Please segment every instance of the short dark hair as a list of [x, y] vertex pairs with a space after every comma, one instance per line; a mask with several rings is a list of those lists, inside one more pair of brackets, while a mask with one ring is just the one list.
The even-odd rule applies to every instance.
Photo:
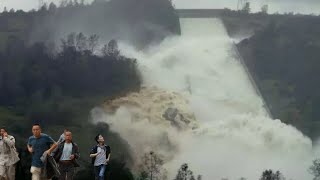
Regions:
[[95, 139], [96, 142], [99, 143], [98, 140], [100, 135], [103, 136], [101, 134], [97, 134], [94, 139]]
[[68, 132], [72, 133], [70, 130], [66, 129], [65, 128], [64, 133]]
[[41, 128], [40, 124], [39, 123], [35, 123], [31, 126], [33, 127], [34, 126], [39, 126]]
[[0, 128], [1, 129], [5, 130], [5, 132], [7, 132], [7, 128], [3, 126], [3, 127]]

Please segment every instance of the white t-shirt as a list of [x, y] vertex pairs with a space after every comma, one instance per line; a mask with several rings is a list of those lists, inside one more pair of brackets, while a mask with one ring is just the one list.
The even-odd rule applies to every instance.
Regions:
[[70, 157], [72, 153], [72, 143], [64, 143], [64, 146], [62, 154], [60, 160], [71, 160]]
[[94, 166], [98, 166], [104, 164], [106, 164], [106, 150], [104, 148], [98, 147], [97, 150], [98, 155], [96, 157], [94, 164]]

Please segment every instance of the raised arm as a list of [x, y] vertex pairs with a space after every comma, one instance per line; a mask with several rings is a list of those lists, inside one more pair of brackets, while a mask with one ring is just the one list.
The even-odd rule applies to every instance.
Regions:
[[15, 145], [15, 138], [12, 136], [7, 136], [9, 135], [5, 136], [3, 139], [4, 144], [5, 143], [10, 147], [14, 147]]
[[47, 151], [47, 152], [49, 156], [56, 147], [57, 147], [57, 143], [55, 141]]

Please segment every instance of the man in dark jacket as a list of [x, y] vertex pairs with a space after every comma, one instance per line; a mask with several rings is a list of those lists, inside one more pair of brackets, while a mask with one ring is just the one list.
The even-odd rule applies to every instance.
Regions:
[[104, 179], [106, 168], [109, 163], [111, 154], [111, 150], [110, 146], [106, 145], [103, 136], [100, 134], [99, 134], [95, 137], [95, 141], [97, 142], [97, 145], [96, 145], [91, 149], [90, 156], [92, 159], [92, 163], [94, 166], [95, 180], [104, 180]]
[[78, 145], [72, 141], [72, 134], [69, 130], [64, 133], [65, 137], [65, 140], [60, 143], [55, 153], [54, 157], [59, 166], [59, 170], [61, 174], [59, 178], [59, 180], [72, 180], [75, 173], [75, 167], [79, 167], [79, 165], [76, 160], [80, 157]]

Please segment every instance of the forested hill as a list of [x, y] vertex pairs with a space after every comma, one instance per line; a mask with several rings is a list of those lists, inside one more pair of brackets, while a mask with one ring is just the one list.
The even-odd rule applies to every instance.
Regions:
[[[49, 134], [57, 139], [66, 126], [70, 129], [83, 154], [81, 161], [82, 168], [77, 174], [77, 179], [91, 179], [90, 159], [86, 155], [94, 142], [93, 137], [98, 133], [103, 133], [107, 138], [111, 147], [118, 151], [113, 151], [111, 179], [134, 179], [128, 168], [132, 161], [128, 144], [117, 134], [112, 132], [106, 124], [94, 125], [88, 122], [88, 117], [92, 108], [109, 98], [113, 98], [140, 89], [142, 80], [137, 69], [137, 60], [122, 56], [121, 49], [117, 49], [116, 41], [109, 41], [114, 39], [128, 42], [138, 48], [143, 48], [150, 44], [159, 42], [169, 35], [180, 33], [179, 20], [170, 0], [113, 0], [109, 1], [97, 0], [88, 5], [74, 1], [63, 0], [59, 5], [52, 4], [44, 5], [41, 9], [28, 12], [11, 10], [0, 13], [0, 124], [8, 127], [9, 133], [15, 135], [22, 159], [18, 179], [29, 179], [30, 156], [26, 151], [25, 141], [31, 134], [31, 124], [37, 122], [43, 125], [44, 132]], [[242, 14], [226, 10], [221, 17], [230, 35], [235, 35], [241, 31], [240, 35], [254, 35], [240, 42], [238, 47], [257, 83], [274, 116], [287, 123], [295, 126], [314, 139], [319, 137], [320, 121], [320, 101], [318, 77], [320, 73], [320, 17], [312, 16], [290, 15]]]
[[114, 149], [112, 159], [111, 179], [134, 179], [129, 168], [132, 161], [128, 144], [117, 134], [112, 132], [106, 124], [95, 125], [89, 122], [90, 110], [105, 101], [140, 89], [142, 79], [137, 69], [137, 60], [123, 56], [117, 45], [117, 41], [124, 41], [138, 48], [143, 48], [152, 43], [157, 43], [170, 34], [179, 34], [179, 20], [170, 1], [166, 0], [126, 0], [96, 1], [91, 4], [85, 4], [74, 1], [65, 0], [57, 5], [53, 4], [45, 5], [40, 9], [27, 12], [11, 9], [0, 14], [0, 124], [7, 127], [9, 133], [16, 137], [16, 145], [22, 158], [17, 170], [17, 179], [30, 179], [30, 155], [26, 150], [26, 142], [31, 133], [31, 123], [41, 123], [44, 132], [50, 135], [57, 140], [65, 128], [69, 128], [73, 133], [74, 140], [80, 146], [81, 158], [81, 167], [75, 179], [92, 179], [92, 171], [88, 154], [91, 148], [95, 144], [94, 137], [101, 132], [106, 138], [110, 146]]
[[307, 135], [314, 139], [320, 136], [320, 87], [319, 83], [320, 65], [320, 16], [286, 15], [276, 15], [281, 18], [265, 19], [265, 26], [259, 30], [251, 37], [238, 44], [239, 49], [244, 58], [269, 106], [274, 117], [278, 118], [287, 123], [295, 126]]
[[34, 11], [25, 12], [20, 10], [16, 11], [12, 9], [4, 12], [0, 14], [0, 51], [4, 49], [7, 41], [10, 36], [15, 36], [27, 43], [39, 42], [53, 43], [51, 42], [59, 43], [60, 38], [67, 36], [71, 32], [79, 33], [81, 32], [88, 35], [95, 34], [99, 35], [101, 40], [108, 41], [112, 39], [123, 40], [137, 47], [142, 48], [150, 43], [161, 40], [170, 34], [179, 34], [180, 30], [178, 17], [174, 10], [173, 6], [169, 0], [114, 0], [108, 1], [100, 0], [96, 0], [91, 4], [78, 3], [78, 1], [61, 0], [59, 5], [53, 4], [44, 4], [38, 11]]

